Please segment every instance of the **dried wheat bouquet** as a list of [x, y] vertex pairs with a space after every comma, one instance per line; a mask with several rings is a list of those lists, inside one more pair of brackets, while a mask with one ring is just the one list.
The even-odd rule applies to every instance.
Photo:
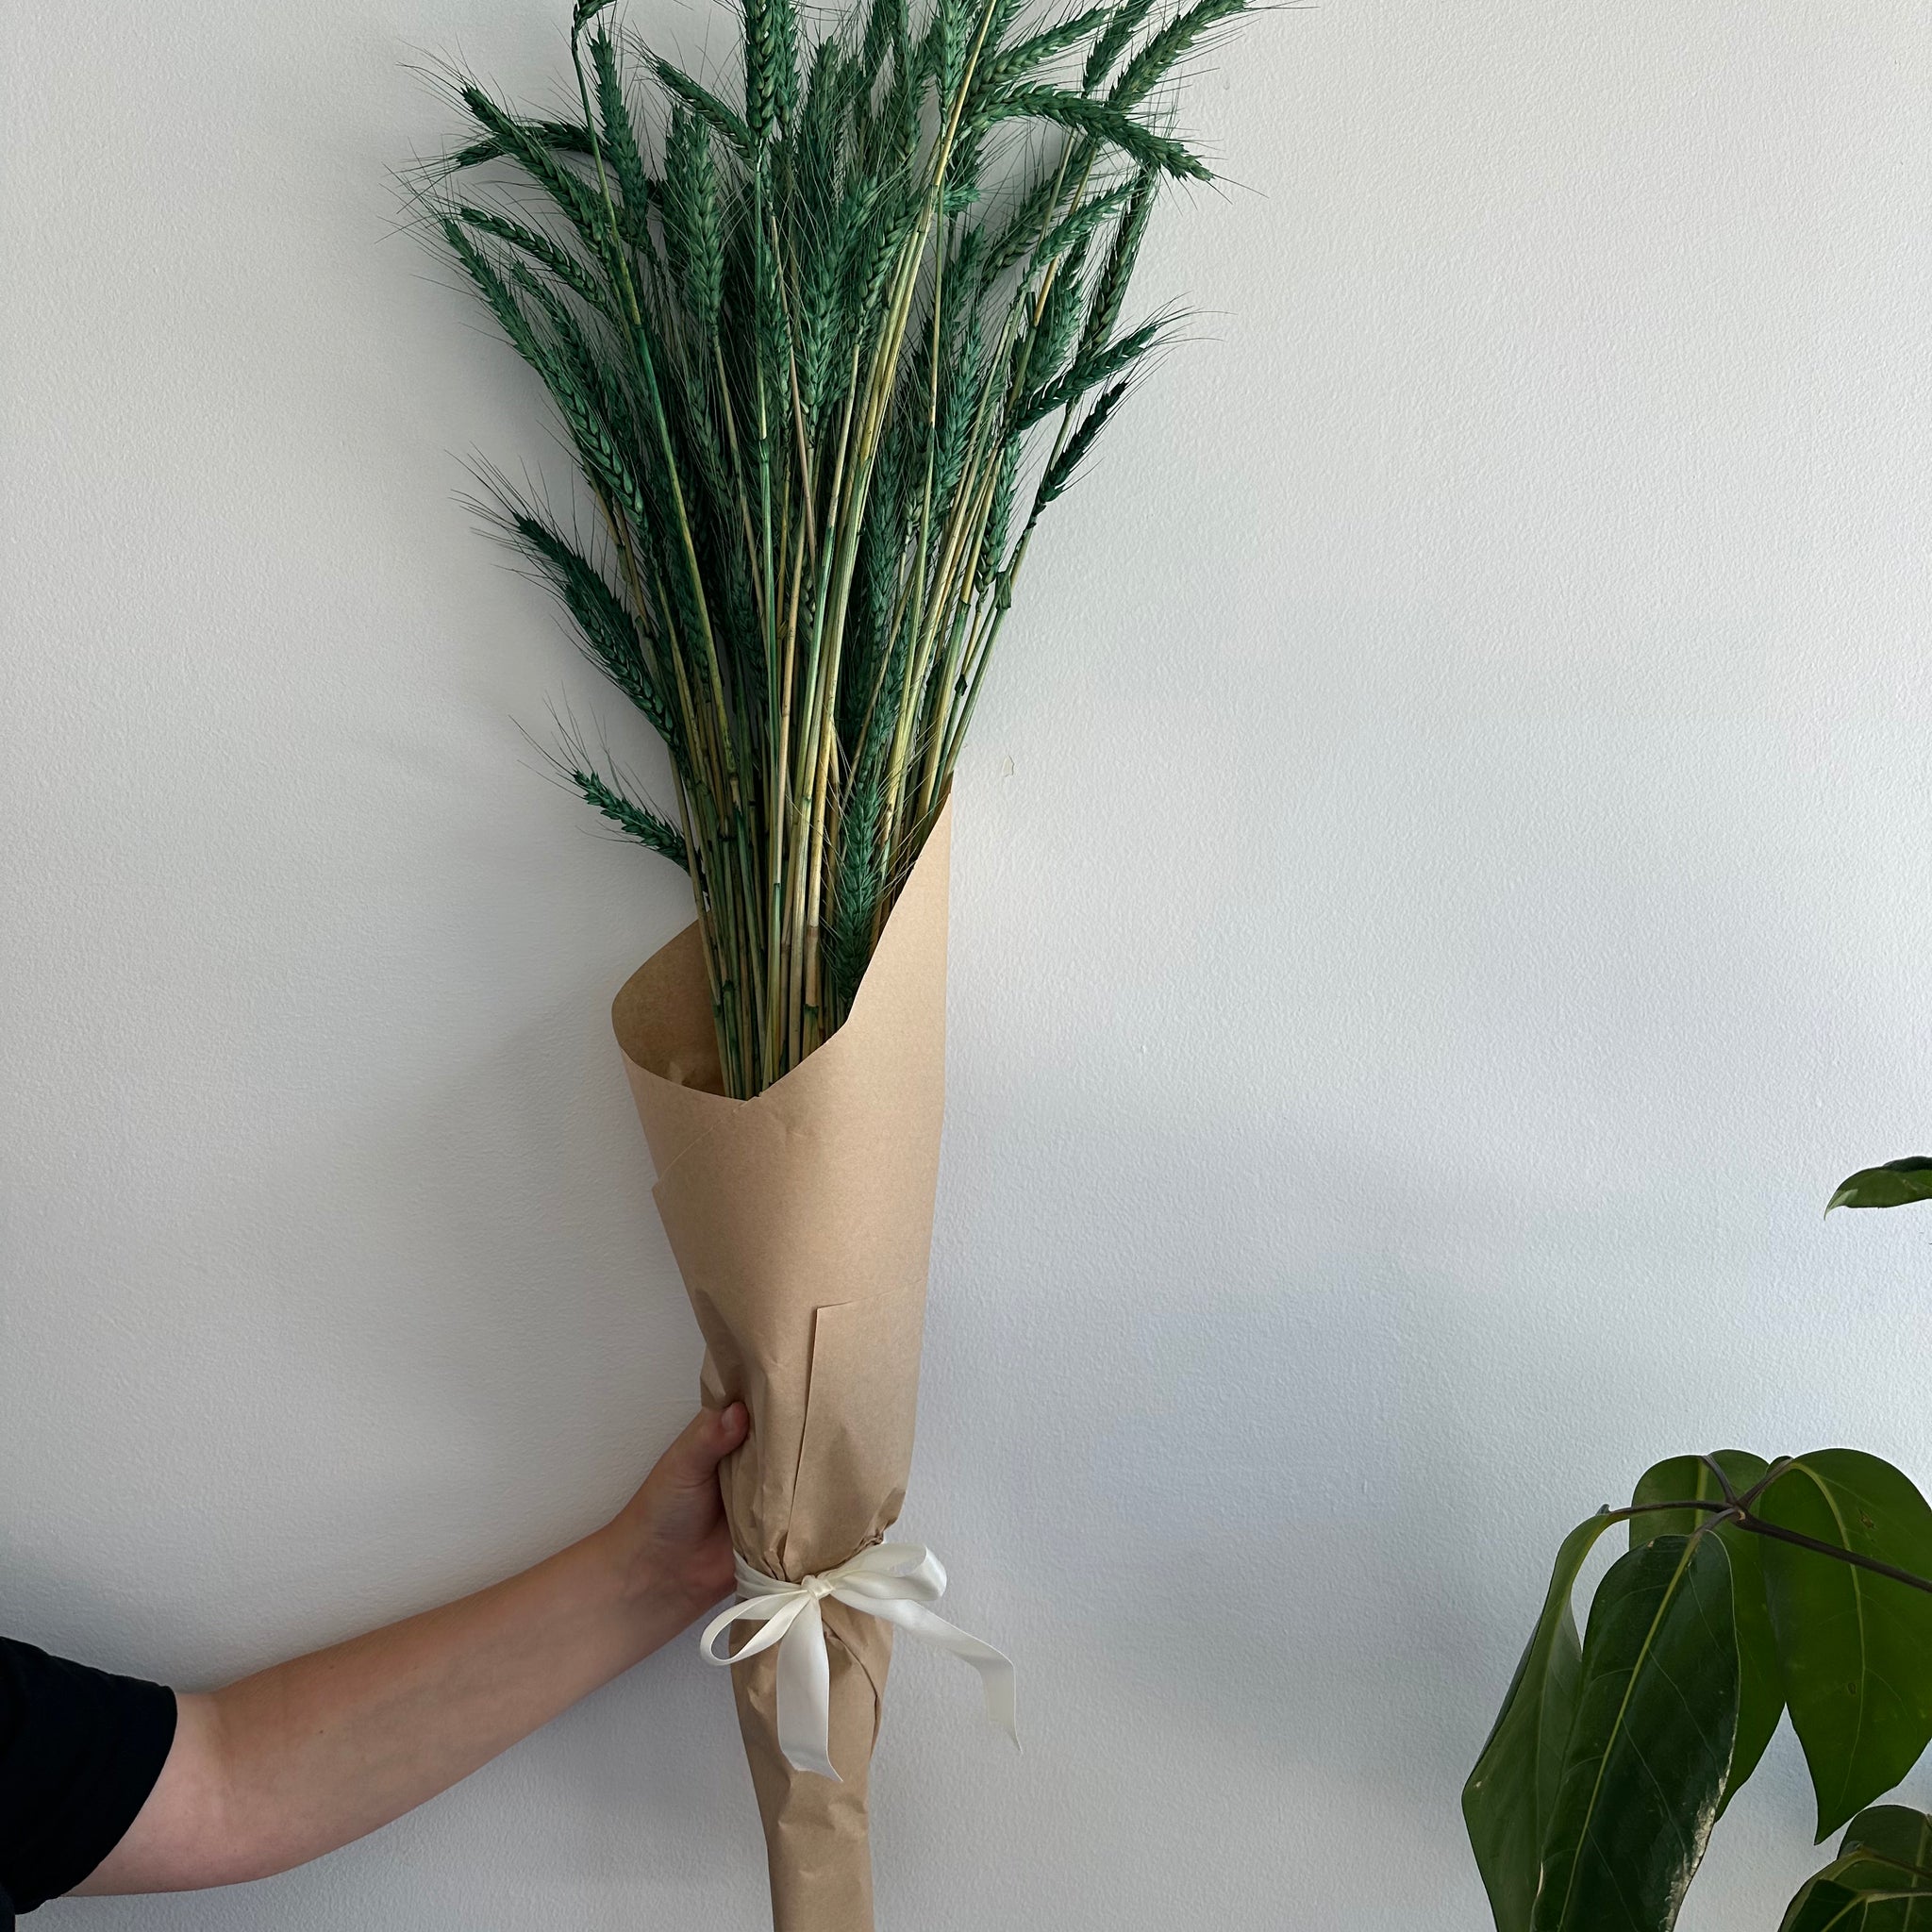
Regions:
[[584, 648], [664, 740], [675, 803], [656, 808], [567, 737], [558, 764], [605, 819], [689, 873], [697, 918], [618, 994], [613, 1017], [658, 1175], [655, 1193], [706, 1341], [705, 1400], [747, 1402], [752, 1434], [724, 1475], [742, 1599], [708, 1636], [708, 1655], [728, 1661], [768, 1840], [775, 1920], [784, 1932], [864, 1932], [872, 1922], [865, 1785], [894, 1626], [944, 1645], [981, 1672], [994, 1716], [1011, 1724], [1010, 1667], [930, 1611], [944, 1573], [918, 1545], [881, 1542], [901, 1509], [909, 1461], [942, 1099], [947, 805], [953, 774], [1041, 515], [1069, 488], [1173, 319], [1127, 320], [1126, 293], [1162, 187], [1210, 175], [1172, 128], [1179, 73], [1245, 0], [1200, 0], [1157, 19], [1150, 0], [1030, 18], [1024, 0], [941, 0], [916, 19], [905, 0], [869, 0], [810, 35], [794, 0], [743, 0], [742, 84], [735, 103], [613, 26], [606, 0], [580, 0], [569, 26], [576, 110], [538, 118], [457, 80], [474, 136], [429, 172], [423, 197], [438, 235], [546, 391], [580, 473], [581, 496], [564, 516], [489, 472], [485, 515], [566, 608]]

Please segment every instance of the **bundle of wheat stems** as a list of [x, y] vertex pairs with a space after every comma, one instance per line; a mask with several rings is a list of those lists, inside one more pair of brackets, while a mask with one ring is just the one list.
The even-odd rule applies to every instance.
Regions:
[[1203, 0], [1150, 24], [1155, 0], [1124, 0], [1041, 22], [1025, 19], [1025, 0], [941, 0], [918, 22], [906, 0], [874, 0], [805, 48], [796, 0], [744, 0], [741, 109], [600, 19], [610, 0], [579, 0], [570, 32], [582, 118], [530, 118], [460, 78], [456, 89], [479, 135], [438, 167], [431, 203], [440, 233], [555, 405], [595, 511], [590, 536], [493, 476], [486, 514], [567, 607], [585, 649], [662, 735], [675, 774], [676, 822], [648, 808], [567, 738], [560, 768], [608, 821], [691, 873], [727, 1092], [747, 1098], [779, 1079], [843, 1020], [896, 892], [944, 801], [1039, 518], [1071, 483], [1168, 321], [1123, 325], [1124, 299], [1160, 183], [1209, 173], [1168, 130], [1167, 92], [1181, 61], [1247, 0]]

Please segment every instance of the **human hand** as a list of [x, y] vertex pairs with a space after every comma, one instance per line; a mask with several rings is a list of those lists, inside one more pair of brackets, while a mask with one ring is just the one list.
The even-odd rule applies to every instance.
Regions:
[[733, 1558], [717, 1476], [719, 1462], [744, 1441], [748, 1426], [744, 1405], [735, 1403], [721, 1411], [703, 1409], [658, 1459], [641, 1488], [606, 1532], [615, 1542], [627, 1594], [678, 1629], [730, 1592], [734, 1576]]

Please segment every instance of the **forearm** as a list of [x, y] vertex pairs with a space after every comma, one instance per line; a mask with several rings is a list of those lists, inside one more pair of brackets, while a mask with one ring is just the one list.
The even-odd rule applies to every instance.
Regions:
[[734, 1566], [717, 1479], [718, 1463], [742, 1443], [748, 1424], [741, 1404], [700, 1413], [660, 1457], [642, 1487], [610, 1525], [519, 1575], [458, 1602], [204, 1694], [179, 1697], [176, 1735], [158, 1780], [122, 1841], [77, 1890], [96, 1893], [194, 1889], [268, 1875], [319, 1856], [379, 1827], [458, 1780], [671, 1638], [730, 1590]]
[[240, 1814], [230, 1820], [232, 1850], [252, 1868], [242, 1876], [287, 1868], [372, 1831], [456, 1782], [640, 1659], [670, 1635], [649, 1587], [636, 1589], [605, 1535], [589, 1539], [500, 1585], [364, 1637], [257, 1674], [214, 1694], [215, 1714]]
[[458, 1780], [665, 1641], [696, 1608], [635, 1559], [616, 1524], [479, 1593], [181, 1703], [181, 1735], [153, 1795], [120, 1846], [80, 1890], [90, 1892], [177, 1890], [233, 1882], [285, 1870], [374, 1830]]

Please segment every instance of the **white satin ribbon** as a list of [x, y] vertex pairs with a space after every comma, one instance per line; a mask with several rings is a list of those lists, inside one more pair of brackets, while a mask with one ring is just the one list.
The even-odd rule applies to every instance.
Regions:
[[[981, 1678], [988, 1718], [1018, 1745], [1015, 1671], [1008, 1657], [928, 1610], [946, 1589], [946, 1574], [938, 1557], [921, 1544], [884, 1543], [868, 1547], [841, 1565], [795, 1584], [774, 1579], [736, 1557], [740, 1601], [717, 1615], [699, 1639], [707, 1661], [728, 1666], [776, 1645], [776, 1727], [781, 1749], [792, 1767], [839, 1780], [829, 1757], [829, 1660], [819, 1605], [827, 1596], [862, 1614], [877, 1617], [973, 1666]], [[738, 1622], [760, 1623], [765, 1626], [735, 1654], [719, 1655], [715, 1641]]]

